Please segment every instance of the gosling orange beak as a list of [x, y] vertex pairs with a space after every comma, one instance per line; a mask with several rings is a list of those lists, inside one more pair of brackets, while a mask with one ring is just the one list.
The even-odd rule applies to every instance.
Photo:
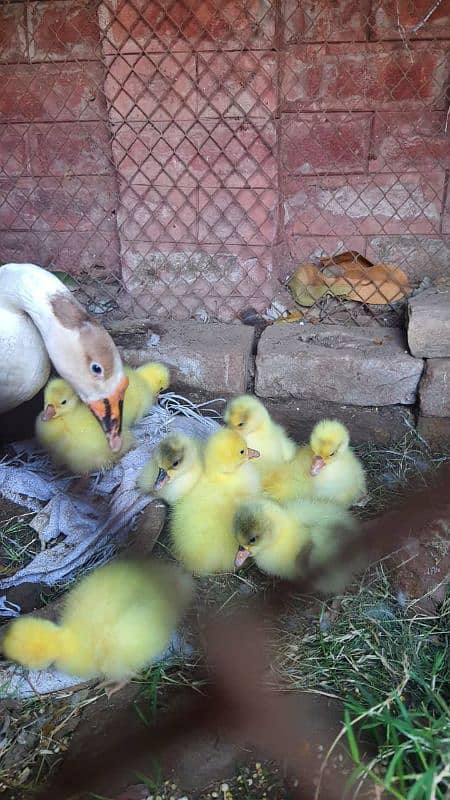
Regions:
[[260, 452], [254, 449], [250, 448], [248, 448], [248, 457], [249, 459], [258, 458], [260, 457]]
[[41, 415], [41, 420], [45, 422], [46, 421], [48, 421], [53, 418], [56, 414], [56, 410], [54, 405], [52, 404], [48, 404], [42, 412]]
[[236, 554], [235, 559], [235, 566], [238, 568], [242, 566], [247, 559], [251, 554], [249, 550], [241, 546], [239, 546], [239, 548]]
[[128, 379], [125, 375], [120, 382], [115, 392], [108, 397], [100, 400], [94, 401], [88, 404], [90, 409], [101, 425], [104, 431], [110, 447], [113, 452], [118, 452], [122, 445], [121, 437], [123, 405], [124, 395], [129, 383]]
[[315, 456], [312, 462], [312, 464], [310, 470], [310, 474], [313, 476], [317, 475], [326, 465], [326, 463], [324, 459], [320, 456]]

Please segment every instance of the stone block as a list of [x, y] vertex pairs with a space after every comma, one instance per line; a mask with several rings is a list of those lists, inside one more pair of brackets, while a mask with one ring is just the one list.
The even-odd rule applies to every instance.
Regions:
[[146, 241], [167, 242], [171, 241], [188, 243], [196, 241], [198, 224], [198, 193], [197, 189], [169, 186], [129, 184], [119, 181], [120, 205], [117, 217], [117, 222], [120, 234], [127, 240], [142, 239]]
[[66, 231], [93, 231], [97, 230], [112, 231], [116, 230], [115, 210], [117, 201], [115, 180], [111, 177], [93, 176], [82, 176], [70, 178], [25, 178], [0, 180], [0, 229], [7, 230]]
[[[385, 0], [377, 3], [373, 10], [374, 16], [371, 38], [380, 39], [401, 39], [404, 35], [408, 39], [450, 39], [450, 30], [449, 7], [447, 2], [430, 4], [429, 0], [399, 0], [395, 3], [390, 0]], [[434, 5], [434, 10], [429, 15], [430, 10]], [[418, 30], [413, 30], [418, 25]], [[426, 18], [424, 23], [420, 24]]]
[[106, 52], [172, 52], [194, 49], [205, 50], [238, 50], [244, 47], [271, 49], [275, 32], [275, 6], [267, 0], [248, 0], [244, 3], [235, 0], [222, 7], [213, 0], [202, 0], [194, 5], [174, 4], [165, 0], [156, 4], [143, 0], [109, 0], [100, 4], [99, 13], [100, 26], [104, 32], [104, 46]]
[[30, 125], [28, 130], [30, 156], [32, 173], [37, 176], [98, 175], [112, 173], [112, 167], [109, 132], [105, 120], [88, 122], [59, 122], [55, 124], [37, 123]]
[[317, 421], [324, 418], [339, 419], [348, 427], [352, 444], [360, 444], [372, 442], [382, 445], [388, 445], [402, 438], [413, 424], [413, 417], [410, 410], [401, 405], [383, 406], [376, 407], [370, 406], [363, 407], [344, 405], [330, 401], [318, 400], [277, 400], [277, 402], [265, 399], [264, 403], [272, 416], [279, 424], [283, 425], [294, 440], [300, 443], [307, 442], [313, 427]]
[[[253, 329], [242, 325], [225, 325], [220, 323], [208, 325], [191, 321], [180, 324], [173, 322], [144, 323], [129, 327], [126, 332], [121, 332], [120, 327], [110, 330], [126, 363], [137, 366], [149, 360], [163, 361], [171, 368], [172, 385], [179, 388], [193, 387], [212, 392], [239, 393], [247, 390], [250, 361], [253, 343]], [[149, 344], [150, 333], [156, 333], [161, 337], [156, 347]]]
[[2, 4], [0, 7], [0, 62], [4, 62], [8, 63], [27, 60], [28, 55], [27, 50], [26, 27], [26, 5], [24, 1], [16, 3]]
[[445, 95], [447, 82], [446, 47], [444, 42], [416, 42], [405, 48], [403, 42], [358, 44], [309, 44], [290, 48], [285, 52], [281, 91], [281, 107], [283, 111], [341, 110], [345, 111], [390, 110], [423, 110], [424, 106], [445, 110]]
[[433, 287], [410, 299], [408, 303], [408, 342], [410, 351], [414, 356], [429, 358], [450, 358], [450, 287]]
[[400, 404], [410, 404], [414, 402], [423, 365], [421, 360], [412, 358], [406, 350], [401, 331], [373, 326], [365, 328], [349, 327], [342, 325], [322, 325], [302, 324], [291, 326], [272, 326], [264, 331], [259, 343], [256, 361], [256, 394], [264, 398], [297, 398], [305, 400], [324, 400], [358, 406], [386, 406]]
[[418, 283], [426, 276], [437, 279], [450, 273], [450, 242], [448, 237], [410, 235], [377, 236], [370, 238], [367, 243], [366, 256], [375, 263], [379, 262], [391, 264], [402, 268], [412, 280]]
[[371, 172], [398, 172], [416, 172], [422, 170], [450, 169], [450, 150], [446, 127], [446, 113], [442, 111], [434, 111], [424, 107], [421, 111], [386, 112], [381, 110], [375, 114], [369, 168]]
[[199, 242], [212, 244], [216, 243], [250, 245], [271, 245], [274, 240], [276, 231], [278, 200], [278, 194], [275, 189], [223, 188], [208, 188], [199, 189], [199, 227], [198, 236]]
[[431, 417], [419, 415], [417, 422], [417, 428], [418, 432], [427, 442], [432, 450], [437, 453], [448, 456], [450, 445], [450, 417]]
[[420, 412], [423, 416], [432, 417], [450, 417], [450, 358], [435, 358], [426, 360], [424, 373], [419, 386], [420, 408]]
[[197, 55], [198, 116], [204, 118], [231, 117], [241, 117], [245, 116], [267, 118], [275, 113], [277, 107], [276, 88], [276, 56], [275, 52], [253, 51], [237, 52], [203, 52]]
[[294, 115], [282, 114], [281, 125], [280, 154], [282, 172], [289, 176], [302, 176], [333, 172], [348, 173], [365, 171], [368, 163], [370, 130], [372, 114], [366, 113], [357, 113], [350, 115], [346, 113], [301, 113]]
[[67, 63], [12, 64], [0, 65], [0, 122], [68, 121], [93, 120], [105, 117], [106, 111], [103, 92], [104, 69], [100, 62]]
[[71, 0], [50, 0], [46, 2], [31, 2], [27, 4], [28, 30], [31, 60], [52, 62], [58, 61], [99, 58], [99, 33], [96, 10], [88, 0], [79, 0], [75, 3]]
[[198, 89], [195, 77], [195, 57], [189, 53], [166, 53], [166, 54], [111, 56], [106, 57], [107, 74], [104, 83], [104, 90], [110, 109], [110, 122], [158, 120], [180, 120], [193, 119], [196, 115], [198, 103]]
[[367, 37], [367, 23], [370, 13], [370, 0], [339, 0], [339, 2], [331, 2], [327, 0], [283, 0], [281, 4], [281, 10], [284, 33], [284, 42], [288, 44], [295, 44], [307, 41], [323, 42], [336, 41], [365, 41]]
[[385, 173], [369, 176], [352, 176], [292, 177], [285, 181], [285, 193], [284, 206], [287, 234], [336, 235], [337, 230], [341, 236], [355, 235], [400, 234], [407, 230], [412, 234], [439, 234], [445, 171], [424, 174], [406, 173], [400, 176]]

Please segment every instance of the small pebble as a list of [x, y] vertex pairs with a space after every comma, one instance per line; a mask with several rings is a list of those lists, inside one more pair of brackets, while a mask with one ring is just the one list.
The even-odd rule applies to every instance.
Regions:
[[229, 785], [226, 783], [222, 783], [220, 788], [222, 792], [228, 792], [229, 790]]

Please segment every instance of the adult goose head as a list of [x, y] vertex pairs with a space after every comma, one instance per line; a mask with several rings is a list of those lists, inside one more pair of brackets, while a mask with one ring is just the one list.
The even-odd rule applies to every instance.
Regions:
[[120, 449], [123, 399], [128, 383], [117, 348], [106, 330], [91, 317], [56, 276], [33, 264], [7, 264], [0, 268], [0, 411], [6, 411], [33, 397], [45, 384], [49, 375], [51, 361], [59, 374], [70, 383], [83, 402], [87, 404], [102, 426], [112, 451]]

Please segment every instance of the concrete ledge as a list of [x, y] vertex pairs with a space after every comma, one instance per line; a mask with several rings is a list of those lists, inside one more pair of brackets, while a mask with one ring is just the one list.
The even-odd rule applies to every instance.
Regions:
[[419, 416], [417, 423], [417, 428], [418, 432], [427, 442], [432, 450], [440, 454], [447, 454], [450, 447], [450, 417], [431, 417]]
[[[234, 394], [246, 391], [248, 384], [254, 333], [252, 328], [243, 325], [213, 324], [208, 325], [195, 322], [169, 322], [162, 324], [142, 321], [126, 326], [110, 327], [110, 331], [125, 362], [137, 366], [149, 360], [163, 361], [171, 368], [173, 385], [179, 388], [196, 387], [210, 392]], [[152, 344], [151, 333], [157, 334], [160, 338], [157, 344]]]
[[425, 363], [425, 370], [419, 386], [420, 404], [420, 412], [423, 416], [450, 417], [450, 359], [440, 358], [427, 360]]
[[324, 401], [315, 401], [295, 400], [274, 402], [265, 400], [264, 403], [274, 419], [285, 427], [290, 435], [298, 442], [304, 442], [308, 441], [312, 428], [317, 421], [322, 418], [337, 418], [349, 428], [352, 444], [359, 444], [369, 442], [374, 442], [381, 445], [388, 445], [402, 437], [410, 427], [415, 427], [412, 413], [403, 406], [367, 407], [348, 406]]
[[434, 287], [425, 291], [416, 297], [410, 299], [408, 305], [409, 320], [408, 325], [408, 342], [411, 353], [418, 357], [438, 358], [450, 357], [450, 288], [444, 287]]
[[307, 324], [291, 326], [274, 325], [264, 331], [259, 344], [256, 362], [256, 394], [263, 398], [296, 398], [305, 400], [326, 401], [359, 406], [385, 406], [401, 404], [412, 404], [416, 398], [417, 388], [423, 367], [423, 362], [410, 356], [407, 351], [402, 333], [396, 329], [382, 329], [378, 326], [366, 328], [347, 327], [342, 325], [318, 325]]

